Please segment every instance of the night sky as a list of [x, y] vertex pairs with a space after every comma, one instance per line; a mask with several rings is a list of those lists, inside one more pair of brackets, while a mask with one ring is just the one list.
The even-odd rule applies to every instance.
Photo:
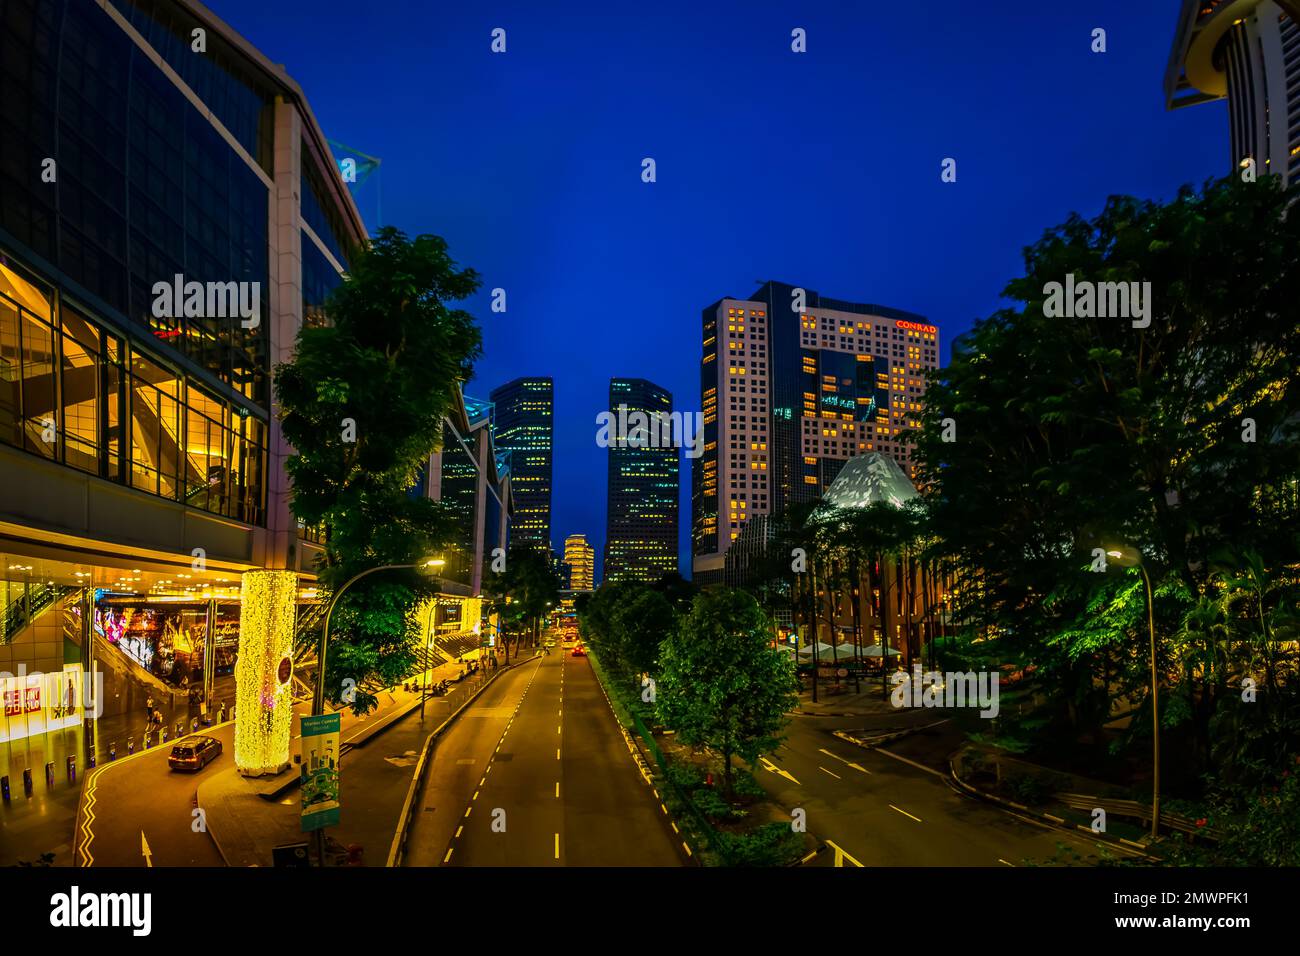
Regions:
[[[1166, 199], [1182, 184], [1226, 173], [1229, 136], [1224, 102], [1166, 113], [1161, 86], [1179, 10], [1174, 0], [931, 2], [795, 3], [505, 4], [331, 0], [208, 0], [211, 8], [299, 82], [327, 136], [381, 158], [382, 223], [445, 236], [457, 261], [481, 272], [485, 290], [468, 304], [483, 328], [486, 351], [466, 392], [486, 398], [491, 388], [518, 375], [553, 375], [556, 406], [553, 540], [584, 531], [600, 555], [604, 537], [606, 454], [593, 440], [611, 375], [645, 377], [672, 390], [678, 409], [699, 410], [700, 310], [725, 295], [747, 296], [765, 279], [780, 279], [834, 297], [918, 311], [939, 326], [945, 363], [951, 338], [997, 307], [1004, 282], [1022, 272], [1021, 249], [1074, 210], [1092, 217], [1111, 193]], [[689, 577], [690, 468], [682, 469], [681, 568]], [[378, 223], [373, 179], [355, 194], [369, 227]], [[508, 312], [491, 313], [489, 292], [506, 288]], [[959, 163], [956, 184], [939, 181], [945, 156]], [[806, 29], [808, 53], [790, 52], [793, 28]], [[495, 27], [507, 30], [507, 53], [489, 51]], [[1107, 30], [1107, 53], [1091, 53], [1091, 31]], [[640, 181], [644, 157], [656, 159], [658, 182]]]

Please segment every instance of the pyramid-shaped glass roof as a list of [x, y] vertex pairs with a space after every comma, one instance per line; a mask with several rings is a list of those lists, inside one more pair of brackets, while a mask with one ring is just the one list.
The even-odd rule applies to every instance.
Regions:
[[847, 461], [825, 494], [824, 500], [835, 508], [858, 509], [882, 502], [898, 507], [918, 495], [916, 488], [892, 457], [879, 452], [870, 452]]

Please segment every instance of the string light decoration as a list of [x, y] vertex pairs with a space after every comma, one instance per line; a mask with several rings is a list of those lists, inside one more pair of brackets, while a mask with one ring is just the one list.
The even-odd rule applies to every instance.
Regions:
[[243, 574], [241, 589], [241, 612], [237, 663], [235, 668], [236, 694], [235, 761], [239, 773], [248, 776], [277, 773], [288, 767], [292, 715], [291, 667], [283, 668], [282, 663], [291, 659], [296, 620], [297, 575], [290, 570], [256, 570]]

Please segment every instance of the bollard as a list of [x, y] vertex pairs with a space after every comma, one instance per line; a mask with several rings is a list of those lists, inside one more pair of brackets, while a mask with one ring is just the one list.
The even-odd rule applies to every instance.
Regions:
[[76, 759], [75, 755], [69, 755], [66, 760], [66, 771], [69, 782], [75, 783], [76, 779]]
[[114, 741], [110, 743], [109, 752], [109, 757], [110, 761], [116, 760], [116, 742]]
[[197, 717], [193, 719], [191, 725], [191, 732], [197, 732], [199, 721]]
[[143, 749], [147, 750], [151, 748], [152, 744], [152, 736], [150, 731], [146, 731], [144, 735], [143, 745]]
[[97, 756], [93, 750], [88, 754], [88, 768], [94, 768], [97, 764]]
[[128, 740], [128, 755], [134, 754], [134, 746], [135, 748], [133, 737], [129, 737]]
[[45, 767], [47, 788], [53, 787], [54, 783], [54, 762], [52, 761], [47, 762]]
[[8, 775], [0, 776], [0, 796], [6, 804], [11, 800], [9, 776]]
[[175, 725], [175, 735], [178, 737], [182, 736], [184, 732], [184, 725], [182, 720], [178, 720]]
[[24, 789], [27, 796], [31, 796], [33, 789], [33, 784], [31, 770], [30, 768], [25, 768], [23, 772]]
[[160, 731], [160, 741], [163, 743], [167, 742], [168, 738], [168, 728], [165, 726], [163, 726]]

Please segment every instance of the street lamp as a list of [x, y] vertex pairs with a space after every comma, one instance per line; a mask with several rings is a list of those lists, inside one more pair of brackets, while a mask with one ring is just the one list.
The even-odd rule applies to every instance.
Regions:
[[[379, 566], [365, 570], [345, 582], [332, 596], [327, 609], [318, 649], [317, 675], [314, 692], [312, 716], [322, 715], [324, 710], [324, 685], [330, 621], [334, 609], [340, 597], [353, 583], [370, 574], [385, 570], [410, 569], [419, 569], [426, 573], [446, 565], [443, 559], [430, 557], [416, 564], [392, 564]], [[316, 847], [320, 867], [325, 865], [325, 832], [322, 828], [316, 830]]]
[[379, 566], [365, 570], [348, 580], [332, 595], [326, 614], [318, 650], [318, 669], [313, 701], [312, 716], [324, 714], [324, 685], [330, 621], [333, 611], [340, 597], [352, 584], [364, 577], [378, 571], [404, 569], [420, 569], [427, 572], [440, 568], [445, 565], [445, 560], [438, 558], [428, 558], [416, 564], [392, 564]]
[[1156, 651], [1156, 641], [1153, 617], [1153, 594], [1150, 580], [1139, 550], [1131, 545], [1120, 544], [1107, 547], [1105, 552], [1108, 559], [1121, 567], [1129, 568], [1136, 567], [1141, 571], [1145, 588], [1150, 646], [1153, 737], [1153, 781], [1152, 838], [1158, 837], [1159, 814], [1159, 776], [1160, 772], [1159, 743], [1160, 733], [1158, 703], [1158, 677]]

